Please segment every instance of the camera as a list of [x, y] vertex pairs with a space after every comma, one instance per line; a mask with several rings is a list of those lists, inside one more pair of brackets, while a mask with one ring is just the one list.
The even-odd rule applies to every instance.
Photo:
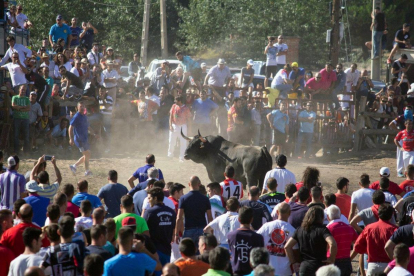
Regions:
[[52, 156], [50, 155], [45, 155], [44, 159], [46, 160], [44, 161], [48, 161], [52, 160]]

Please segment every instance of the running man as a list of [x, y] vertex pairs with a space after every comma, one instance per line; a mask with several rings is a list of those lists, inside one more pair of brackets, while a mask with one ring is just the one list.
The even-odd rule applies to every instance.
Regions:
[[[79, 149], [83, 156], [73, 165], [69, 166], [74, 175], [76, 174], [77, 166], [83, 163], [85, 164], [85, 176], [92, 175], [91, 171], [89, 169], [89, 160], [91, 155], [89, 142], [88, 141], [88, 129], [92, 131], [89, 127], [89, 125], [86, 113], [86, 108], [83, 102], [79, 101], [77, 105], [78, 112], [75, 114], [70, 122], [69, 131], [69, 141], [70, 145], [75, 144]], [[92, 134], [95, 136], [97, 134]]]

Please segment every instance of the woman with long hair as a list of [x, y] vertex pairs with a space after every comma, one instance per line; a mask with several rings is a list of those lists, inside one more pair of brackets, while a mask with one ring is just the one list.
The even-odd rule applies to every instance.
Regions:
[[19, 25], [16, 18], [17, 9], [15, 5], [12, 5], [10, 8], [9, 12], [7, 14], [7, 22], [8, 26], [16, 28], [20, 26]]
[[55, 64], [54, 71], [55, 81], [56, 79], [60, 81], [61, 77], [60, 73], [59, 72], [59, 67], [62, 65], [64, 65], [67, 71], [69, 71], [72, 69], [72, 65], [71, 64], [68, 60], [66, 56], [62, 53], [57, 53], [54, 59]]
[[[335, 240], [328, 229], [323, 225], [324, 215], [324, 210], [318, 206], [314, 206], [309, 209], [306, 214], [301, 225], [294, 233], [285, 246], [286, 253], [292, 265], [295, 272], [299, 272], [299, 276], [315, 275], [316, 271], [322, 266], [334, 263], [337, 252], [337, 245]], [[294, 245], [298, 245], [301, 259], [302, 261], [297, 260], [293, 251]], [[329, 245], [330, 257], [327, 259], [327, 248]]]
[[320, 172], [319, 171], [316, 167], [310, 167], [308, 166], [303, 173], [302, 181], [297, 183], [296, 184], [298, 190], [303, 186], [304, 186], [310, 190], [311, 190], [311, 188], [317, 185], [318, 185], [319, 181]]

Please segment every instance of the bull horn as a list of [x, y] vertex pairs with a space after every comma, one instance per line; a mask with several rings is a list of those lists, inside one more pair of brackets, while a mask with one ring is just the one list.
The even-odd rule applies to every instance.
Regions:
[[199, 129], [198, 131], [199, 139], [204, 143], [208, 141], [205, 139], [205, 137], [204, 139], [200, 133]]
[[191, 138], [184, 135], [181, 127], [181, 136], [188, 141], [190, 141], [194, 138], [192, 136]]

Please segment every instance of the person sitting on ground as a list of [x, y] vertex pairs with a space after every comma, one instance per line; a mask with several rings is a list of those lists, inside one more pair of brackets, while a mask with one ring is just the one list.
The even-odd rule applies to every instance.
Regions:
[[202, 275], [206, 273], [211, 266], [202, 261], [196, 259], [196, 247], [194, 241], [190, 238], [185, 238], [181, 240], [179, 246], [179, 250], [181, 254], [182, 258], [179, 259], [174, 263], [179, 267], [181, 276], [191, 276]]
[[91, 202], [88, 200], [83, 200], [80, 205], [81, 216], [76, 218], [75, 219], [75, 231], [77, 232], [81, 232], [92, 227], [92, 220], [91, 216], [93, 208]]
[[72, 201], [75, 205], [80, 206], [81, 202], [84, 200], [89, 200], [94, 208], [97, 208], [103, 205], [102, 204], [100, 200], [97, 196], [88, 193], [88, 181], [84, 180], [80, 180], [77, 184], [78, 193], [72, 198]]
[[38, 160], [37, 163], [32, 170], [30, 177], [30, 180], [34, 180], [39, 182], [38, 186], [39, 188], [37, 191], [38, 195], [51, 199], [52, 199], [57, 192], [59, 188], [59, 186], [62, 180], [62, 177], [59, 169], [56, 164], [56, 159], [53, 155], [50, 160], [54, 168], [57, 179], [56, 180], [53, 184], [50, 184], [49, 179], [49, 175], [46, 171], [42, 171], [36, 176], [39, 167], [42, 163], [46, 162], [46, 155], [42, 155]]

